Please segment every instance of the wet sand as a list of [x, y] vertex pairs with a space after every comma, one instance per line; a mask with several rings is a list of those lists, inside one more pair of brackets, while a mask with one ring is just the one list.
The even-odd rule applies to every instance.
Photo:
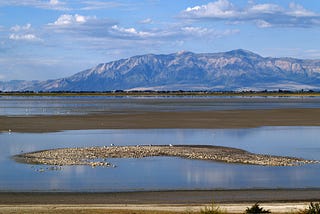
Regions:
[[320, 109], [273, 109], [271, 110], [242, 110], [187, 112], [141, 112], [127, 111], [119, 113], [106, 113], [83, 115], [42, 116], [0, 116], [0, 131], [5, 132], [9, 130], [13, 132], [51, 132], [67, 130], [102, 129], [137, 129], [160, 128], [241, 128], [265, 126], [320, 126]]
[[291, 202], [320, 201], [320, 189], [242, 189], [240, 190], [214, 190], [170, 191], [131, 192], [88, 193], [78, 192], [24, 192], [0, 192], [0, 204], [4, 205], [7, 204], [35, 205], [48, 204], [118, 204], [170, 204], [181, 205], [204, 204], [209, 204], [213, 202], [222, 204], [229, 203], [282, 202]]

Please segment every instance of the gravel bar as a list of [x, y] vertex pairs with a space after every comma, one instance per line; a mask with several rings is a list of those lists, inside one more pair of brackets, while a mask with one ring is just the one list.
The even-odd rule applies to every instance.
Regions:
[[300, 158], [279, 156], [256, 154], [240, 149], [234, 148], [217, 146], [197, 145], [139, 145], [137, 146], [110, 146], [96, 147], [74, 148], [65, 148], [39, 151], [20, 154], [13, 157], [18, 162], [33, 164], [39, 164], [60, 166], [73, 165], [89, 165], [93, 167], [116, 167], [106, 159], [113, 158], [139, 158], [159, 156], [165, 156], [186, 158], [191, 159], [216, 161], [230, 163], [246, 164], [270, 166], [297, 166], [305, 164], [311, 164], [320, 163], [318, 160], [308, 160]]

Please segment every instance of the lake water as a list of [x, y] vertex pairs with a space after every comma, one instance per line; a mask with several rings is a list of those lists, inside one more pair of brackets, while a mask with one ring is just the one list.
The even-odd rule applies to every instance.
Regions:
[[188, 190], [211, 189], [270, 188], [320, 188], [320, 164], [316, 164], [293, 167], [276, 167], [218, 163], [211, 161], [192, 160], [169, 157], [154, 157], [139, 159], [109, 159], [117, 168], [92, 168], [88, 166], [65, 166], [58, 170], [50, 170], [45, 166], [16, 163], [10, 156], [37, 150], [68, 147], [101, 146], [113, 144], [118, 145], [165, 144], [202, 144], [228, 146], [245, 149], [251, 152], [300, 157], [320, 160], [320, 127], [262, 127], [246, 129], [162, 129], [140, 130], [94, 130], [66, 131], [54, 133], [0, 133], [0, 191], [126, 191], [149, 190], [168, 190], [181, 189]]
[[14, 116], [17, 115], [58, 115], [71, 114], [108, 113], [112, 114], [130, 111], [196, 111], [219, 110], [261, 109], [288, 108], [320, 108], [320, 97], [226, 97], [214, 96], [202, 97], [198, 96], [166, 97], [152, 97], [98, 96], [17, 96], [0, 96], [0, 115]]

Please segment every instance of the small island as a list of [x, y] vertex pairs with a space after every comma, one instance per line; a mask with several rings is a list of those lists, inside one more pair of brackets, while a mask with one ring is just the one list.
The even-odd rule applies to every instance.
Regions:
[[240, 149], [228, 147], [205, 145], [139, 145], [135, 146], [110, 146], [96, 147], [74, 148], [64, 148], [38, 151], [16, 155], [13, 158], [18, 162], [33, 164], [39, 164], [60, 166], [75, 165], [88, 165], [94, 167], [102, 166], [104, 167], [115, 166], [106, 160], [108, 159], [113, 158], [139, 158], [159, 156], [163, 156], [178, 157], [190, 159], [201, 160], [215, 161], [228, 163], [247, 164], [269, 166], [296, 166], [305, 164], [320, 163], [318, 160], [308, 160], [300, 158], [279, 156], [256, 154]]

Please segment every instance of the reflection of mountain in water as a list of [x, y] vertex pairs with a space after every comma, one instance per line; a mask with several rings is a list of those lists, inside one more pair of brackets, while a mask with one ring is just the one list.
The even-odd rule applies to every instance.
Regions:
[[306, 158], [319, 157], [320, 145], [318, 139], [320, 139], [320, 127], [263, 127], [259, 128], [234, 130], [236, 129], [220, 130], [196, 129], [126, 130], [89, 130], [69, 131], [54, 133], [11, 133], [0, 133], [1, 146], [0, 155], [0, 171], [5, 172], [5, 176], [0, 176], [0, 181], [3, 189], [14, 191], [55, 191], [59, 190], [68, 191], [131, 191], [139, 189], [148, 190], [191, 189], [213, 189], [228, 188], [232, 189], [247, 188], [303, 188], [307, 187], [314, 188], [320, 188], [319, 180], [320, 174], [320, 164], [295, 167], [271, 167], [231, 164], [219, 163], [209, 161], [191, 160], [168, 157], [161, 158], [125, 159], [113, 159], [109, 161], [120, 167], [114, 168], [66, 167], [61, 170], [42, 173], [36, 172], [29, 165], [19, 164], [10, 159], [10, 155], [19, 154], [21, 150], [25, 152], [46, 149], [72, 147], [97, 146], [107, 146], [113, 143], [117, 145], [156, 144], [178, 143], [183, 144], [212, 144], [212, 138], [216, 140], [215, 145], [236, 147], [259, 153], [265, 152], [275, 155], [286, 155]]

